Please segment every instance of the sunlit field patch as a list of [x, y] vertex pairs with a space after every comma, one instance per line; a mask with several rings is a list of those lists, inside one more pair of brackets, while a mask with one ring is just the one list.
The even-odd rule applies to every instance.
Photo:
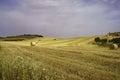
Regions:
[[[7, 41], [1, 41], [0, 44], [0, 76], [1, 80], [119, 80], [120, 78], [120, 49], [115, 50], [111, 50], [107, 47], [102, 47], [91, 43], [93, 42], [95, 37], [94, 36], [92, 37], [75, 38], [65, 39], [58, 39], [54, 40], [54, 38], [41, 38], [27, 39], [23, 41], [11, 41], [13, 42]], [[37, 41], [40, 40], [38, 44], [35, 46], [31, 46], [30, 43], [32, 41]]]

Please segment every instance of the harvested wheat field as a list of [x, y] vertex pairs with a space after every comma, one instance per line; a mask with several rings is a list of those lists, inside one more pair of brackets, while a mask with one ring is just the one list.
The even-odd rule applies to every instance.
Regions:
[[[91, 43], [93, 42], [95, 37], [71, 38], [67, 39], [65, 39], [57, 38], [56, 40], [52, 38], [48, 38], [44, 37], [45, 38], [41, 38], [27, 39], [23, 41], [1, 41], [0, 44], [0, 80], [120, 80], [120, 49], [115, 50], [111, 50], [107, 47], [102, 47]], [[39, 43], [35, 46], [30, 46], [30, 42], [33, 41], [38, 41], [39, 39]]]

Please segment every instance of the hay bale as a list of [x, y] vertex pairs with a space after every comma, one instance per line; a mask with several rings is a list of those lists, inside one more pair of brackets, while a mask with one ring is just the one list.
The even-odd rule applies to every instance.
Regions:
[[31, 44], [30, 42], [31, 46], [36, 46], [36, 42], [31, 42]]
[[116, 44], [110, 44], [109, 47], [111, 50], [115, 50], [118, 49], [118, 45]]
[[58, 39], [54, 39], [52, 40], [56, 40]]

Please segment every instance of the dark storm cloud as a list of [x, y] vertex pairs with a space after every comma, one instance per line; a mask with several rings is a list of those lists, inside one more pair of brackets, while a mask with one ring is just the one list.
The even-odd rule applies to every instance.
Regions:
[[[46, 36], [61, 37], [71, 37], [84, 36], [93, 35], [104, 34], [110, 31], [114, 32], [115, 31], [120, 31], [120, 24], [119, 26], [120, 20], [120, 11], [118, 6], [116, 9], [110, 7], [114, 7], [117, 3], [115, 3], [119, 0], [89, 0], [89, 3], [88, 0], [22, 0], [15, 2], [13, 2], [17, 0], [5, 0], [5, 3], [4, 0], [0, 4], [0, 6], [3, 6], [0, 9], [0, 36], [10, 35], [14, 34], [22, 34], [26, 33], [41, 34]], [[9, 2], [9, 1], [11, 1], [10, 5]], [[5, 8], [8, 7], [8, 9]]]

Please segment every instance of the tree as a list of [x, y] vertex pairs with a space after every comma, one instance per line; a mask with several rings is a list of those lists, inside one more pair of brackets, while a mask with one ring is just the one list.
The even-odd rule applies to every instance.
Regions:
[[97, 37], [93, 40], [96, 42], [100, 42], [100, 38], [98, 37]]
[[107, 39], [102, 39], [100, 41], [102, 44], [106, 44], [107, 43]]

